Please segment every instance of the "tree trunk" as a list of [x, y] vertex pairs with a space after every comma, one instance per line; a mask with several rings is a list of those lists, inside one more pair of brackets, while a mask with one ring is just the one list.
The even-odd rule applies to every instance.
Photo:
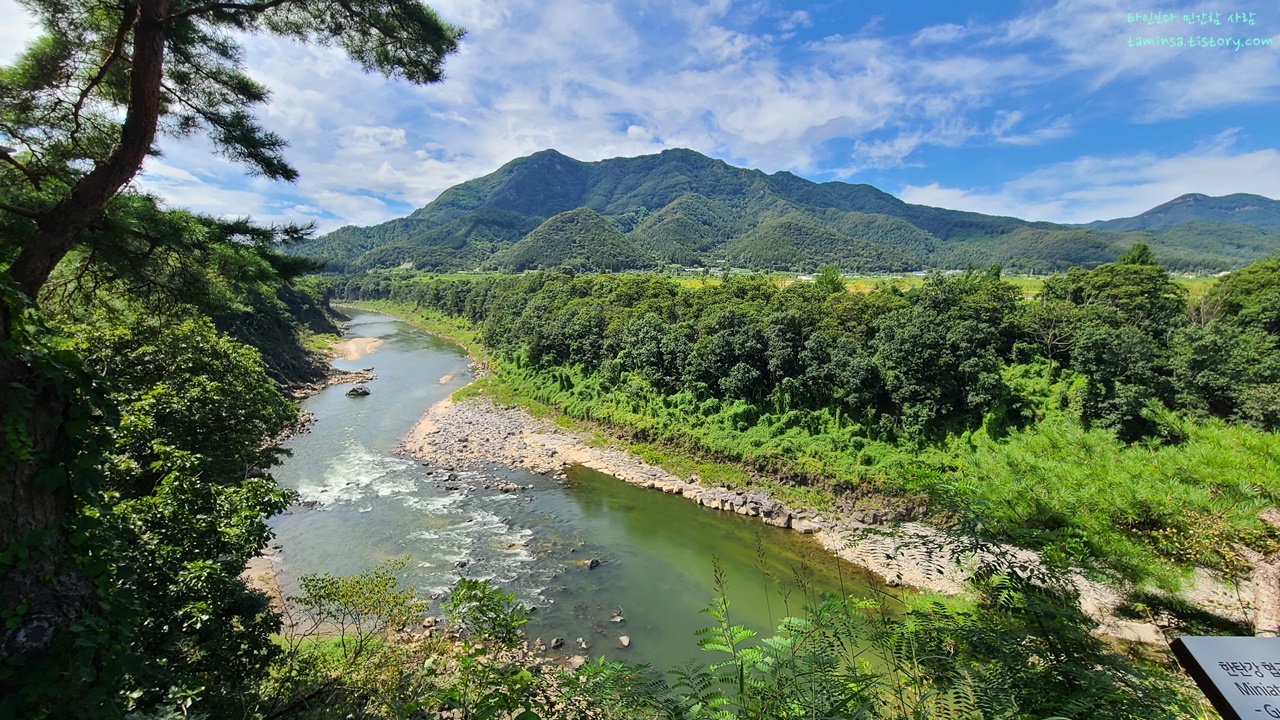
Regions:
[[[5, 660], [19, 654], [29, 663], [40, 659], [59, 633], [84, 614], [94, 600], [93, 585], [71, 559], [70, 524], [75, 517], [77, 500], [69, 476], [58, 466], [73, 458], [78, 449], [64, 445], [63, 419], [73, 400], [49, 384], [41, 386], [38, 368], [22, 357], [19, 347], [0, 354], [0, 384], [10, 396], [4, 405], [4, 428], [19, 431], [31, 456], [15, 458], [11, 452], [0, 461], [0, 544], [5, 552], [29, 550], [26, 559], [0, 565], [0, 593], [5, 621], [3, 652]], [[28, 241], [8, 271], [18, 288], [34, 302], [56, 265], [66, 256], [82, 231], [99, 217], [106, 204], [139, 172], [155, 138], [163, 78], [166, 22], [169, 0], [140, 0], [136, 7], [131, 63], [130, 96], [120, 140], [109, 156], [82, 178], [58, 204], [37, 219], [38, 232]], [[5, 306], [0, 312], [0, 343], [11, 341], [21, 308]], [[27, 406], [13, 400], [15, 393], [30, 399]]]
[[[37, 220], [38, 232], [25, 246], [9, 269], [9, 274], [28, 297], [35, 299], [52, 271], [72, 247], [78, 234], [99, 216], [108, 201], [139, 172], [154, 140], [158, 121], [164, 65], [165, 33], [168, 0], [142, 0], [138, 3], [132, 54], [129, 103], [119, 142], [108, 157], [78, 182], [61, 201]], [[9, 328], [4, 326], [0, 340], [9, 337]]]
[[[1265, 556], [1258, 552], [1245, 548], [1239, 548], [1243, 557], [1253, 566], [1252, 578], [1255, 618], [1253, 623], [1255, 635], [1265, 637], [1280, 637], [1280, 552]], [[1274, 528], [1280, 528], [1280, 509], [1272, 508], [1259, 513], [1258, 518]]]
[[[29, 662], [38, 659], [49, 646], [57, 632], [79, 618], [93, 596], [93, 585], [68, 558], [68, 524], [77, 509], [71, 484], [63, 479], [52, 488], [36, 480], [36, 473], [56, 461], [62, 434], [56, 421], [67, 408], [67, 399], [51, 388], [34, 396], [31, 405], [25, 408], [6, 402], [6, 426], [25, 425], [32, 459], [24, 462], [11, 457], [0, 465], [0, 507], [5, 508], [0, 523], [0, 546], [10, 553], [12, 565], [6, 565], [0, 578], [0, 601], [5, 617], [2, 651], [5, 659], [20, 657]], [[31, 368], [12, 356], [6, 356], [0, 369], [0, 384], [10, 388], [14, 382], [27, 386], [36, 382]]]

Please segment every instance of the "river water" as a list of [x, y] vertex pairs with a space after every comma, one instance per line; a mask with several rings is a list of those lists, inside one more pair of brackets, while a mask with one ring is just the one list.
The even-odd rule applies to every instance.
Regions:
[[[388, 316], [354, 312], [348, 337], [379, 337], [385, 341], [376, 352], [358, 361], [334, 361], [340, 369], [376, 368], [369, 397], [348, 398], [345, 385], [329, 388], [302, 403], [317, 419], [310, 432], [291, 438], [286, 445], [294, 454], [272, 472], [280, 485], [298, 490], [301, 503], [271, 521], [283, 554], [282, 579], [286, 593], [304, 573], [355, 574], [391, 557], [407, 559], [401, 578], [427, 598], [446, 592], [460, 575], [492, 581], [536, 609], [525, 633], [531, 638], [566, 638], [565, 654], [601, 655], [667, 668], [701, 654], [694, 632], [713, 621], [701, 612], [714, 597], [713, 557], [718, 558], [727, 579], [731, 619], [764, 633], [819, 592], [878, 594], [884, 589], [856, 567], [835, 559], [809, 538], [734, 514], [706, 509], [679, 497], [635, 487], [585, 468], [570, 468], [565, 481], [497, 465], [481, 470], [458, 470], [452, 481], [446, 468], [427, 467], [392, 450], [428, 408], [471, 380], [466, 355], [455, 345]], [[496, 480], [534, 486], [528, 491], [507, 494], [483, 488]], [[617, 647], [621, 634], [631, 638], [630, 648]], [[577, 648], [578, 637], [591, 645], [585, 652]]]

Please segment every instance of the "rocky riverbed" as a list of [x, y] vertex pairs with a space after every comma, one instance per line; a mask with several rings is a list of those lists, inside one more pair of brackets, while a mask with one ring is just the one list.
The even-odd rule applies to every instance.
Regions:
[[300, 400], [315, 394], [330, 386], [344, 384], [362, 384], [371, 382], [377, 378], [373, 367], [352, 371], [343, 371], [330, 367], [330, 371], [325, 378], [317, 382], [292, 385], [286, 388], [286, 395], [295, 400]]
[[[997, 554], [1037, 568], [1036, 554], [1008, 546], [988, 547], [976, 552], [967, 541], [923, 523], [866, 523], [867, 516], [822, 516], [806, 509], [788, 507], [759, 490], [743, 491], [706, 485], [696, 476], [681, 478], [615, 447], [592, 447], [581, 434], [533, 417], [522, 409], [501, 406], [484, 397], [458, 402], [446, 399], [431, 407], [401, 443], [401, 450], [424, 462], [447, 469], [466, 469], [496, 463], [557, 476], [569, 465], [581, 465], [615, 477], [627, 483], [677, 495], [710, 508], [758, 518], [765, 523], [814, 536], [826, 549], [881, 576], [889, 585], [904, 585], [951, 594], [962, 591], [965, 571], [985, 555]], [[1122, 599], [1112, 587], [1075, 574], [1068, 579], [1080, 592], [1082, 609], [1099, 622], [1100, 633], [1128, 640], [1153, 643], [1164, 641], [1158, 625], [1121, 619], [1114, 614]], [[1183, 596], [1200, 606], [1228, 617], [1241, 618], [1252, 594], [1249, 587], [1229, 588], [1205, 574]]]

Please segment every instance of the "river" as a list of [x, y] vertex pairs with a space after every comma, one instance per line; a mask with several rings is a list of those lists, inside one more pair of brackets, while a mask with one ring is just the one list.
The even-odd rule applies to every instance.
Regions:
[[[731, 619], [764, 633], [818, 592], [880, 594], [884, 588], [857, 567], [834, 558], [810, 538], [737, 515], [704, 508], [676, 496], [635, 487], [585, 468], [569, 468], [565, 481], [502, 466], [466, 471], [427, 467], [392, 450], [428, 407], [470, 382], [467, 358], [459, 347], [389, 316], [353, 311], [348, 336], [384, 339], [375, 353], [356, 361], [334, 361], [344, 371], [373, 366], [378, 376], [365, 398], [346, 397], [347, 386], [330, 387], [302, 403], [317, 419], [310, 431], [287, 441], [292, 456], [272, 472], [279, 484], [299, 491], [301, 503], [271, 521], [282, 553], [282, 583], [287, 593], [302, 573], [354, 574], [390, 557], [407, 559], [401, 578], [427, 598], [444, 594], [460, 575], [492, 581], [536, 609], [525, 633], [531, 638], [566, 638], [565, 654], [601, 655], [667, 668], [700, 654], [694, 633], [713, 621], [701, 612], [714, 597], [713, 556], [719, 559], [728, 580]], [[484, 488], [501, 482], [533, 487], [510, 494]], [[585, 653], [576, 646], [578, 637], [591, 644]], [[630, 637], [630, 647], [617, 647], [622, 634]]]

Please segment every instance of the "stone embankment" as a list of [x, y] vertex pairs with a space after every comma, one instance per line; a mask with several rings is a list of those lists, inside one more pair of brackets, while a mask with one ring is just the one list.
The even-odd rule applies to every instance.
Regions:
[[[763, 523], [813, 536], [823, 547], [848, 561], [877, 573], [891, 586], [905, 585], [954, 595], [963, 589], [965, 569], [996, 555], [1034, 568], [1039, 567], [1035, 553], [1007, 546], [989, 546], [976, 550], [965, 540], [923, 523], [884, 523], [878, 513], [825, 516], [803, 508], [790, 508], [762, 491], [705, 486], [697, 475], [683, 479], [617, 448], [592, 447], [578, 433], [536, 418], [519, 408], [502, 407], [483, 397], [456, 403], [448, 398], [431, 407], [405, 438], [400, 449], [424, 461], [445, 467], [502, 464], [545, 474], [560, 473], [568, 466], [581, 465], [613, 476], [625, 482], [679, 496], [709, 508], [759, 518]], [[1164, 638], [1157, 625], [1119, 619], [1114, 614], [1122, 599], [1113, 588], [1078, 575], [1068, 578], [1080, 592], [1082, 608], [1100, 623], [1100, 633], [1134, 641], [1159, 642]], [[1240, 616], [1239, 594], [1230, 589], [1202, 581], [1196, 588], [1196, 603], [1228, 616]]]

